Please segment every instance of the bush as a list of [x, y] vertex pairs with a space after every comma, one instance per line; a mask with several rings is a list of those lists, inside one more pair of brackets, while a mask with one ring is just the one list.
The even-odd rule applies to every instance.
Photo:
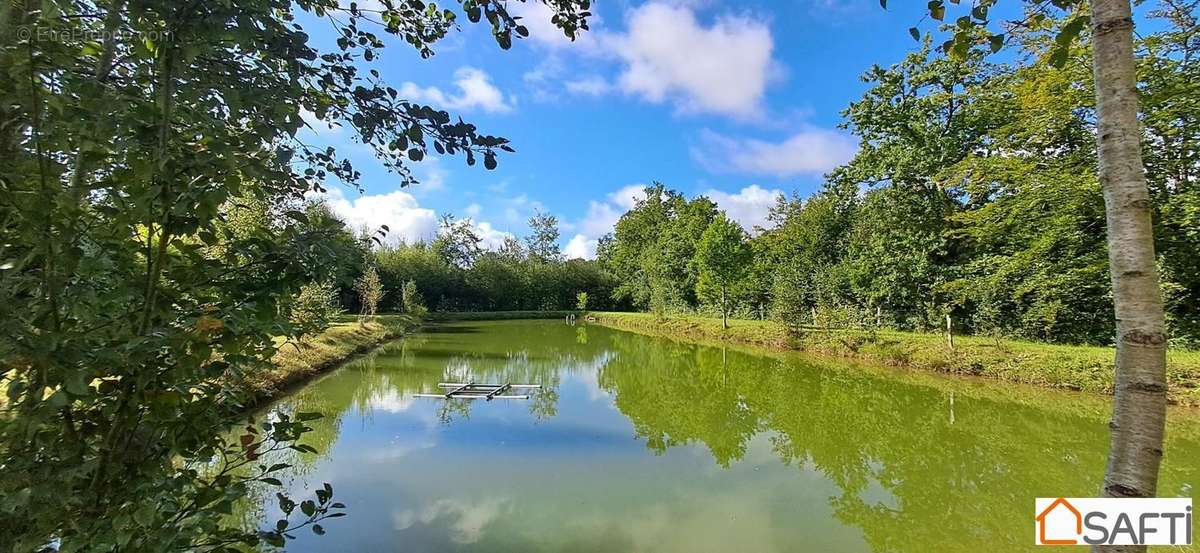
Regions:
[[381, 280], [374, 266], [368, 266], [364, 271], [363, 275], [356, 281], [355, 289], [359, 297], [361, 305], [361, 314], [368, 317], [376, 314], [380, 302], [385, 294], [383, 288]]
[[402, 304], [404, 311], [414, 317], [422, 317], [427, 314], [428, 310], [425, 305], [424, 300], [416, 285], [415, 281], [409, 280], [404, 285], [402, 289]]
[[786, 266], [776, 277], [773, 286], [773, 296], [771, 306], [771, 318], [784, 327], [790, 336], [800, 336], [806, 323], [813, 324], [811, 301], [798, 273]]
[[336, 317], [343, 313], [337, 302], [337, 289], [332, 283], [328, 282], [321, 283], [312, 283], [304, 285], [291, 303], [290, 315], [289, 319], [295, 333], [299, 336], [308, 336], [325, 330]]

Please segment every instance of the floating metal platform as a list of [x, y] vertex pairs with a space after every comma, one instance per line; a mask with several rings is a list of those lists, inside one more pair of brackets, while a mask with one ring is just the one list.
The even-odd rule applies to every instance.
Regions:
[[420, 397], [450, 399], [483, 399], [489, 401], [493, 399], [528, 399], [529, 395], [501, 395], [511, 390], [524, 389], [540, 389], [542, 385], [530, 384], [478, 384], [470, 381], [469, 383], [439, 383], [438, 387], [449, 390], [442, 394], [413, 394], [413, 397]]

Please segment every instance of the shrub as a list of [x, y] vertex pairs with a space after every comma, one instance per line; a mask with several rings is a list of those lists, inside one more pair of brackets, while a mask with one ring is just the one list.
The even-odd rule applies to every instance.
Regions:
[[289, 319], [294, 331], [300, 336], [308, 336], [325, 330], [333, 319], [340, 315], [342, 311], [337, 302], [337, 289], [331, 282], [310, 283], [303, 286], [293, 300], [291, 306]]
[[428, 311], [424, 303], [424, 300], [417, 287], [415, 281], [409, 280], [404, 285], [402, 289], [402, 305], [405, 312], [415, 317], [421, 317], [427, 314]]
[[355, 289], [359, 297], [361, 305], [361, 313], [364, 317], [375, 316], [380, 302], [385, 294], [379, 275], [374, 266], [368, 266], [364, 271], [362, 276], [355, 282]]

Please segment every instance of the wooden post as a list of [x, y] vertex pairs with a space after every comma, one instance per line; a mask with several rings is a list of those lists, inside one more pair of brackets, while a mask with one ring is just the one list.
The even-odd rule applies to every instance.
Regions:
[[953, 350], [954, 346], [951, 315], [947, 312], [945, 316], [946, 329], [946, 333], [948, 344], [951, 350]]

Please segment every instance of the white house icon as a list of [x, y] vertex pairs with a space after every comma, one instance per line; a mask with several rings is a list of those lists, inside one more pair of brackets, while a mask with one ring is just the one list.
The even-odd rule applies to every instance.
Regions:
[[[1035, 519], [1038, 526], [1038, 536], [1040, 544], [1049, 545], [1073, 545], [1078, 543], [1077, 538], [1082, 532], [1082, 514], [1064, 498], [1060, 497], [1054, 501], [1037, 515]], [[1047, 533], [1048, 526], [1057, 529], [1074, 528], [1074, 534], [1067, 534], [1060, 529], [1059, 536], [1072, 535], [1076, 537], [1062, 537], [1048, 538]]]

